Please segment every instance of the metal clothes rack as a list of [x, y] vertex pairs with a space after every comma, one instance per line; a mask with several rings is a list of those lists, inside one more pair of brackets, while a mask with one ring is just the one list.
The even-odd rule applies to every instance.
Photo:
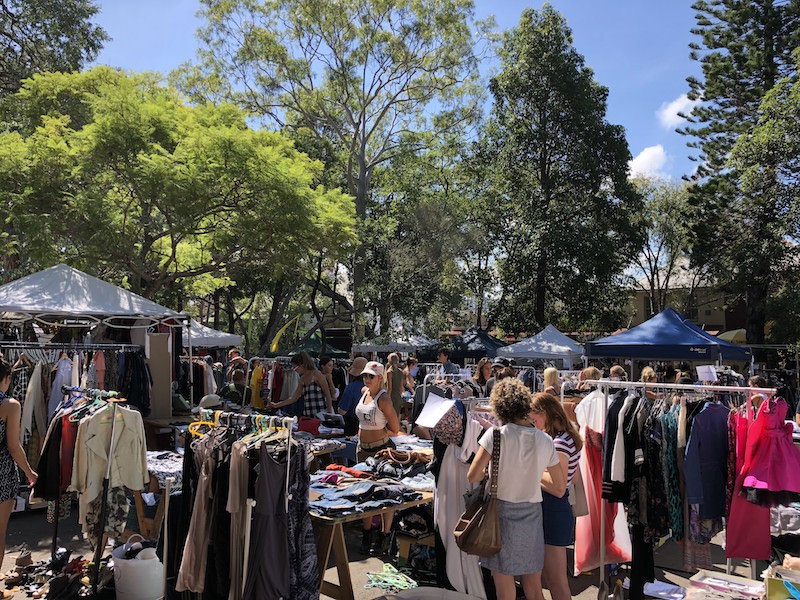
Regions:
[[[285, 364], [290, 364], [291, 357], [277, 356], [279, 357], [262, 357], [254, 356], [247, 360], [247, 367], [245, 371], [245, 386], [249, 386], [249, 378], [252, 371], [254, 362], [264, 362], [270, 366], [276, 362], [281, 362]], [[251, 396], [251, 405], [253, 400]]]
[[[118, 392], [89, 388], [62, 386], [61, 390], [64, 395], [78, 393], [100, 400], [106, 400], [112, 404], [111, 429], [107, 458], [106, 473], [103, 481], [99, 533], [94, 555], [94, 575], [92, 583], [92, 591], [96, 596], [100, 573], [100, 562], [104, 545], [103, 540], [108, 508], [107, 506], [110, 483], [110, 477], [114, 443], [116, 430], [117, 404], [126, 400], [118, 397]], [[52, 557], [55, 558], [57, 542], [58, 523], [59, 519], [56, 510], [54, 529]]]
[[[607, 415], [609, 404], [609, 388], [669, 390], [679, 390], [701, 392], [757, 393], [773, 395], [778, 391], [774, 388], [763, 388], [710, 385], [669, 384], [663, 383], [630, 382], [605, 379], [601, 380], [586, 380], [585, 383], [597, 386], [603, 393], [604, 398], [603, 415]], [[605, 557], [605, 513], [607, 501], [601, 498], [600, 507], [600, 586], [604, 583], [606, 578]], [[727, 560], [727, 569], [730, 574], [731, 559]], [[751, 561], [751, 571], [755, 572], [755, 563]]]

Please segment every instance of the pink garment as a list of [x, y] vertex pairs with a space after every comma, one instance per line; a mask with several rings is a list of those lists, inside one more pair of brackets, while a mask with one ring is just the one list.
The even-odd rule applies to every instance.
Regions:
[[[577, 518], [575, 540], [575, 574], [595, 569], [600, 566], [601, 558], [600, 530], [601, 526], [600, 516], [602, 497], [602, 454], [603, 436], [588, 427], [584, 429], [585, 443], [581, 460], [581, 466], [589, 514]], [[624, 546], [616, 541], [617, 532], [615, 526], [619, 504], [606, 502], [605, 519], [605, 564], [630, 562], [632, 557], [629, 542]]]
[[106, 368], [105, 357], [103, 351], [99, 351], [95, 353], [93, 359], [95, 363], [96, 370], [97, 376], [97, 388], [104, 391], [104, 387]]
[[758, 439], [754, 439], [752, 445], [748, 449], [752, 458], [750, 468], [746, 470], [743, 485], [747, 487], [778, 492], [793, 492], [800, 493], [800, 451], [792, 441], [793, 425], [784, 421], [789, 407], [784, 400], [779, 398], [762, 402], [756, 422], [762, 425], [761, 433]]
[[771, 555], [770, 508], [750, 503], [741, 493], [744, 480], [753, 457], [752, 448], [761, 435], [768, 419], [754, 420], [751, 404], [748, 399], [747, 415], [736, 415], [736, 470], [737, 476], [734, 488], [729, 518], [726, 524], [726, 558], [745, 558], [761, 560], [769, 560]]

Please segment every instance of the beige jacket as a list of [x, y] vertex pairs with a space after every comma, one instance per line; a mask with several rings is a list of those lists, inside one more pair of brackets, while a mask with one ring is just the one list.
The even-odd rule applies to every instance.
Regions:
[[[111, 433], [111, 422], [112, 406], [109, 406], [82, 420], [79, 424], [73, 462], [72, 476], [70, 489], [85, 495], [81, 498], [89, 503], [101, 494], [107, 466], [107, 455]], [[111, 451], [112, 463], [110, 478], [110, 488], [119, 487], [126, 487], [132, 490], [142, 490], [149, 482], [146, 455], [146, 437], [141, 414], [134, 410], [118, 406], [114, 445]]]

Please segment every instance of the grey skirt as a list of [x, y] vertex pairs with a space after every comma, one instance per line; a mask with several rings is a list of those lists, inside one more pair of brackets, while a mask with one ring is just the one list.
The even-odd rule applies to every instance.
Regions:
[[507, 575], [518, 576], [536, 573], [542, 570], [544, 565], [544, 548], [542, 504], [525, 502], [515, 503], [497, 500], [502, 544], [500, 552], [493, 556], [480, 558], [480, 566]]

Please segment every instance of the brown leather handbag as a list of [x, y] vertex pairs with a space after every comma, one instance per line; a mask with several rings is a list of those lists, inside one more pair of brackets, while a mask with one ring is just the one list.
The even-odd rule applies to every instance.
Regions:
[[500, 452], [500, 432], [496, 427], [493, 431], [493, 448], [491, 462], [491, 485], [489, 495], [485, 496], [485, 481], [482, 485], [480, 492], [474, 501], [461, 516], [454, 530], [454, 534], [457, 545], [465, 553], [484, 557], [495, 555], [500, 551], [502, 544], [498, 512], [496, 501]]

